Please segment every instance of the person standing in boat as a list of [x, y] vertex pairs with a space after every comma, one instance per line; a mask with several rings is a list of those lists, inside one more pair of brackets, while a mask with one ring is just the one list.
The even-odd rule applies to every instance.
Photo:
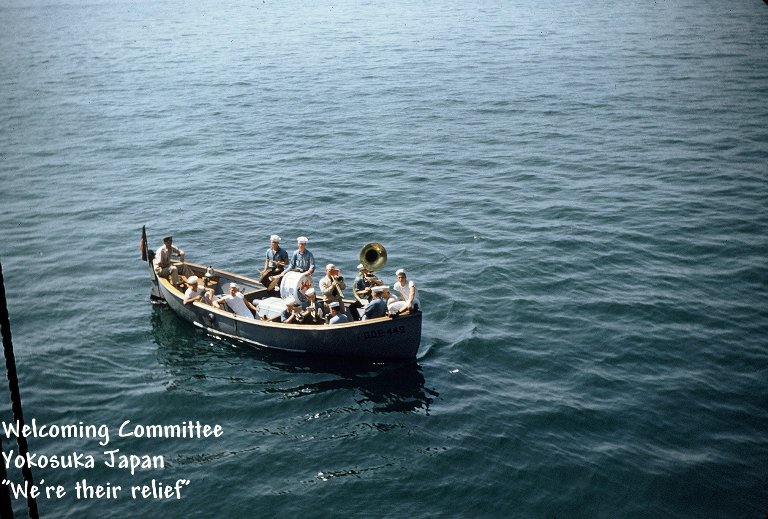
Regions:
[[342, 292], [346, 287], [343, 277], [340, 276], [340, 271], [333, 263], [326, 265], [326, 276], [320, 279], [319, 283], [319, 287], [323, 293], [326, 303], [337, 302], [340, 304], [340, 312], [345, 313], [345, 309], [343, 299], [343, 294]]
[[[420, 302], [417, 289], [414, 281], [407, 281], [407, 272], [403, 269], [398, 269], [396, 272], [397, 281], [393, 286], [393, 288], [400, 296], [405, 305], [400, 305], [402, 308], [397, 307], [397, 313], [410, 313], [418, 311], [420, 308]], [[393, 304], [398, 305], [398, 303]]]
[[261, 274], [260, 283], [266, 287], [271, 291], [276, 287], [283, 272], [289, 261], [288, 253], [280, 245], [281, 237], [273, 233], [270, 238], [271, 242], [271, 246], [266, 252], [266, 258], [263, 270], [259, 273]]
[[[181, 282], [179, 274], [186, 276], [192, 275], [192, 271], [184, 262], [185, 255], [184, 251], [172, 244], [173, 239], [172, 236], [168, 236], [163, 239], [163, 246], [157, 252], [154, 262], [154, 268], [157, 276], [169, 279], [174, 286], [178, 286]], [[181, 263], [179, 266], [171, 264], [173, 256], [177, 256]]]
[[293, 254], [290, 260], [287, 270], [311, 274], [315, 271], [315, 260], [312, 252], [307, 249], [308, 238], [304, 236], [297, 237], [297, 249]]

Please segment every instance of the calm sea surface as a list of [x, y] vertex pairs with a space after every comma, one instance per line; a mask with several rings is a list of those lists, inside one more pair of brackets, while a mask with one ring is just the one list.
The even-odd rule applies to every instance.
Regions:
[[[103, 425], [110, 434], [106, 447], [93, 437], [27, 439], [37, 456], [93, 456], [94, 468], [33, 467], [34, 480], [64, 487], [66, 495], [37, 498], [42, 517], [103, 517], [765, 518], [768, 506], [768, 6], [759, 0], [624, 2], [447, 1], [229, 1], [5, 0], [0, 3], [0, 248], [26, 421], [48, 426]], [[270, 233], [279, 233], [291, 251], [298, 235], [307, 235], [319, 265], [334, 261], [350, 279], [363, 244], [379, 240], [390, 253], [381, 277], [392, 283], [394, 270], [404, 266], [421, 289], [425, 323], [417, 362], [384, 366], [288, 355], [235, 345], [206, 335], [149, 301], [149, 280], [137, 248], [143, 224], [155, 249], [169, 233], [193, 261], [253, 276], [262, 264]], [[194, 439], [117, 436], [126, 419], [129, 428], [197, 422], [222, 426], [223, 436]], [[132, 498], [130, 487], [181, 481], [180, 498]], [[107, 450], [118, 456], [162, 456], [163, 467], [109, 468]], [[123, 487], [116, 498], [77, 499], [76, 483]], [[5, 454], [16, 451], [15, 438], [0, 433]], [[2, 397], [2, 421], [12, 421], [9, 399]], [[20, 483], [21, 473], [10, 457], [9, 480]], [[16, 516], [26, 515], [25, 500], [16, 498]]]

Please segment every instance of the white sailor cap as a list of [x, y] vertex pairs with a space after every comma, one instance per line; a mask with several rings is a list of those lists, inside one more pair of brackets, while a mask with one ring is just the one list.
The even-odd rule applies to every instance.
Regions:
[[330, 263], [326, 265], [326, 271], [339, 270], [334, 263]]
[[198, 283], [199, 280], [197, 276], [194, 275], [187, 278], [187, 283], [189, 284], [193, 284]]
[[270, 236], [270, 241], [279, 243], [281, 241], [281, 237], [278, 235], [274, 234]]
[[311, 287], [305, 291], [305, 295], [310, 296], [315, 294], [315, 289], [312, 287]]
[[363, 270], [367, 269], [365, 267], [362, 263], [360, 264], [358, 264], [356, 268], [358, 269], [356, 270]]
[[385, 285], [378, 285], [380, 286], [375, 286], [370, 290], [374, 293], [381, 293], [385, 291], [389, 290], [389, 287]]
[[340, 304], [338, 301], [334, 301], [329, 304], [329, 307], [333, 309], [333, 308], [337, 308], [337, 310], [340, 306]]
[[400, 274], [406, 275], [406, 271], [405, 270], [401, 268], [402, 269], [398, 269], [395, 274], [397, 276], [402, 275]]
[[287, 306], [296, 304], [296, 302], [295, 298], [291, 296], [287, 296], [284, 300], [285, 305]]
[[238, 288], [238, 286], [236, 282], [231, 282], [229, 285], [230, 288]]
[[301, 244], [301, 243], [305, 244], [308, 243], [308, 238], [304, 236], [301, 236], [297, 238], [297, 242]]

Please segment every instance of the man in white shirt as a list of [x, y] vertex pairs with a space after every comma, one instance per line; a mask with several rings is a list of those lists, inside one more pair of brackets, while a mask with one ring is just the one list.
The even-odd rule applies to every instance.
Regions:
[[187, 279], [188, 287], [184, 295], [183, 305], [190, 304], [195, 302], [199, 302], [209, 304], [209, 305], [213, 303], [214, 291], [210, 288], [205, 288], [200, 286], [198, 277], [193, 275]]
[[393, 285], [393, 289], [400, 294], [402, 300], [405, 304], [399, 309], [399, 313], [409, 313], [417, 311], [420, 309], [420, 303], [416, 286], [414, 281], [408, 281], [406, 272], [403, 268], [396, 271], [397, 282]]
[[225, 303], [233, 313], [240, 316], [253, 319], [255, 314], [257, 313], [257, 308], [249, 301], [245, 299], [244, 295], [240, 292], [236, 283], [232, 282], [229, 286], [229, 294], [227, 294], [220, 296], [214, 300], [213, 306], [217, 308], [221, 308], [221, 303]]

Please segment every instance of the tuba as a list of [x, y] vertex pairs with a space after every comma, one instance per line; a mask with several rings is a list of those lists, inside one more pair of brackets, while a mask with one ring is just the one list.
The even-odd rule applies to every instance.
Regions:
[[372, 272], [383, 268], [387, 261], [387, 251], [381, 243], [374, 242], [366, 245], [362, 248], [359, 255], [360, 263], [368, 270]]

